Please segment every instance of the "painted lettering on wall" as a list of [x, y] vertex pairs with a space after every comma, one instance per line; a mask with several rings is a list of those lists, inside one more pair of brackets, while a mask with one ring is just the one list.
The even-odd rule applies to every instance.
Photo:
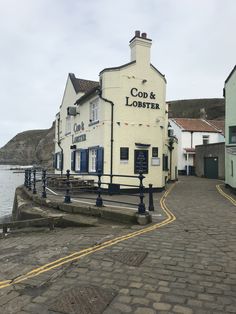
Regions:
[[[154, 109], [160, 109], [160, 108], [159, 104], [155, 102], [156, 96], [152, 91], [148, 93], [143, 91], [141, 91], [136, 88], [132, 88], [130, 91], [131, 96], [137, 98], [137, 100], [132, 100], [131, 101], [129, 96], [126, 96], [126, 101], [125, 105], [139, 108]], [[145, 99], [145, 101], [141, 100], [144, 99]], [[150, 98], [150, 102], [149, 100]]]
[[86, 141], [86, 134], [81, 134], [83, 135], [76, 136], [72, 135], [72, 142], [73, 144], [76, 143], [84, 141]]
[[74, 126], [74, 132], [76, 133], [84, 130], [84, 122], [80, 122], [82, 123], [80, 124], [75, 123]]

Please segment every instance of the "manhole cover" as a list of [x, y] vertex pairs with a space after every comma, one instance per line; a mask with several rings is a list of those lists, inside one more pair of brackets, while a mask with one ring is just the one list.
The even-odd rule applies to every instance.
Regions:
[[108, 254], [108, 256], [122, 263], [126, 264], [130, 266], [139, 266], [147, 256], [148, 252], [117, 252], [119, 253], [114, 253]]
[[81, 286], [72, 289], [61, 294], [60, 298], [56, 299], [54, 303], [50, 305], [49, 310], [67, 314], [101, 314], [105, 309], [110, 302], [111, 302], [115, 295], [114, 290], [113, 292], [109, 290], [98, 287], [92, 286]]

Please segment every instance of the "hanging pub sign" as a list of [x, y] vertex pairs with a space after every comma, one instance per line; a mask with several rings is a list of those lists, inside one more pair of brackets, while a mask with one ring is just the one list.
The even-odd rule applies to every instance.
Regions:
[[135, 150], [134, 153], [134, 173], [136, 173], [136, 174], [141, 172], [145, 174], [149, 173], [148, 172], [148, 150]]
[[143, 91], [139, 91], [137, 88], [133, 88], [130, 90], [130, 94], [131, 96], [137, 98], [134, 100], [130, 100], [130, 97], [126, 96], [126, 101], [125, 105], [128, 106], [136, 107], [137, 108], [156, 109], [160, 109], [160, 105], [159, 104], [155, 102], [156, 96], [152, 91], [148, 93]]

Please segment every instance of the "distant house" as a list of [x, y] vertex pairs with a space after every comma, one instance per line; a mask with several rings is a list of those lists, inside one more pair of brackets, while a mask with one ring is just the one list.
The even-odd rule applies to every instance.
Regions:
[[224, 88], [224, 92], [226, 109], [225, 132], [225, 144], [226, 148], [225, 153], [225, 181], [226, 185], [230, 187], [236, 191], [236, 133], [236, 77], [236, 65], [229, 75], [225, 82]]
[[169, 120], [170, 127], [173, 129], [174, 133], [178, 140], [178, 172], [181, 174], [185, 174], [189, 175], [194, 174], [195, 166], [195, 145], [204, 145], [214, 143], [224, 142], [223, 122], [217, 121], [210, 121], [203, 119], [177, 118], [173, 118]]

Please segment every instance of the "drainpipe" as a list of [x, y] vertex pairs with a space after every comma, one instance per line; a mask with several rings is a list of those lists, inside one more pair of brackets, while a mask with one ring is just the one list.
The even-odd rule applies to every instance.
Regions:
[[191, 148], [193, 148], [193, 131], [191, 131]]
[[114, 103], [110, 100], [107, 99], [102, 96], [102, 90], [100, 89], [98, 89], [98, 94], [100, 98], [106, 102], [111, 104], [111, 127], [110, 140], [111, 144], [110, 151], [110, 184], [112, 184], [113, 178], [113, 150], [114, 134], [113, 136], [114, 130]]
[[61, 154], [62, 158], [60, 167], [61, 175], [62, 177], [63, 171], [63, 148], [61, 147], [61, 143], [59, 134], [60, 130], [60, 116], [59, 114], [57, 121], [57, 143], [61, 151]]

